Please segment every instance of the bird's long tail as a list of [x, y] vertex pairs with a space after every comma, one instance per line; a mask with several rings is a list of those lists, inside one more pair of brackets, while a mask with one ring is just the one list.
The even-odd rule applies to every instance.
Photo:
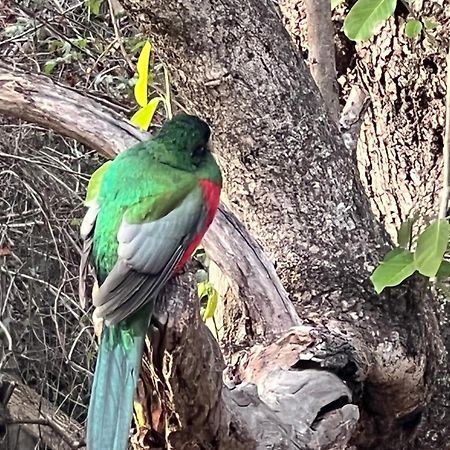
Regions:
[[148, 326], [149, 319], [147, 314], [141, 314], [114, 326], [105, 326], [102, 334], [90, 400], [87, 423], [87, 450], [126, 450], [128, 446], [128, 439], [131, 422], [135, 392], [138, 379], [145, 337]]

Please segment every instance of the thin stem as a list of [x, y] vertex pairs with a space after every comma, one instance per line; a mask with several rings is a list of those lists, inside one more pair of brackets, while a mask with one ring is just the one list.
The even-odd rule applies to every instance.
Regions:
[[446, 118], [443, 151], [443, 186], [441, 196], [441, 200], [439, 216], [441, 218], [445, 218], [447, 214], [450, 186], [449, 188], [450, 174], [450, 47], [446, 59], [447, 70], [446, 93]]
[[165, 96], [165, 103], [167, 111], [169, 121], [172, 117], [171, 95], [169, 72], [166, 66], [164, 65], [165, 88], [166, 93]]
[[116, 19], [115, 14], [114, 6], [112, 0], [108, 0], [108, 4], [110, 13], [111, 23], [112, 23], [117, 42], [118, 42], [121, 53], [132, 72], [135, 72], [136, 68], [129, 56], [124, 46], [123, 42], [123, 38]]

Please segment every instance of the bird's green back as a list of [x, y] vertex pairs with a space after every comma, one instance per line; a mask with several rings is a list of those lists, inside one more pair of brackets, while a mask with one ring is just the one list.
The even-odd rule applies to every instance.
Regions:
[[176, 208], [192, 189], [199, 189], [198, 180], [206, 179], [219, 183], [221, 182], [220, 170], [210, 152], [196, 163], [195, 152], [206, 143], [202, 130], [193, 133], [189, 127], [189, 135], [179, 125], [162, 127], [161, 132], [152, 140], [135, 145], [117, 156], [105, 173], [102, 180], [97, 201], [100, 207], [95, 227], [93, 257], [100, 285], [112, 269], [118, 258], [118, 247], [117, 234], [125, 214], [128, 223], [141, 223], [157, 220]]

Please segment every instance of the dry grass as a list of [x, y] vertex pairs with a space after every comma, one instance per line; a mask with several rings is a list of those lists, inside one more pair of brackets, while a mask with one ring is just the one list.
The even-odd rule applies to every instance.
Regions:
[[3, 123], [0, 136], [0, 189], [2, 193], [0, 204], [0, 289], [1, 321], [10, 338], [2, 340], [4, 352], [0, 368], [19, 376], [26, 384], [51, 401], [74, 419], [82, 423], [85, 417], [90, 378], [92, 374], [95, 349], [92, 324], [89, 315], [81, 309], [77, 298], [79, 251], [78, 227], [83, 213], [82, 201], [88, 172], [100, 163], [97, 156], [87, 152], [76, 143], [50, 134], [29, 125]]
[[[97, 155], [75, 142], [29, 124], [6, 121], [0, 118], [0, 383], [2, 371], [12, 373], [75, 420], [83, 424], [86, 416], [89, 391], [96, 351], [90, 312], [82, 310], [78, 302], [79, 225], [84, 213], [83, 200], [89, 174], [102, 162]], [[56, 62], [51, 73], [52, 77], [115, 108], [129, 117], [134, 105], [131, 97], [133, 72], [123, 56], [116, 33], [111, 25], [107, 0], [103, 2], [100, 16], [91, 15], [82, 0], [51, 0], [45, 1], [21, 0], [18, 4], [8, 1], [0, 4], [0, 59], [34, 72], [43, 72], [50, 61]], [[133, 59], [140, 48], [132, 50], [140, 40], [126, 18], [116, 19], [123, 44]]]

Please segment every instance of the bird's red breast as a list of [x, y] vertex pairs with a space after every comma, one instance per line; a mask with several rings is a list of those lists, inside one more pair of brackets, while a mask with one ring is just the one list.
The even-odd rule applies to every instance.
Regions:
[[201, 231], [197, 234], [179, 262], [175, 268], [175, 272], [179, 271], [189, 259], [201, 241], [203, 237], [213, 220], [217, 211], [219, 205], [220, 197], [221, 185], [207, 179], [200, 180], [200, 184], [204, 200], [207, 206], [207, 217], [205, 225]]

